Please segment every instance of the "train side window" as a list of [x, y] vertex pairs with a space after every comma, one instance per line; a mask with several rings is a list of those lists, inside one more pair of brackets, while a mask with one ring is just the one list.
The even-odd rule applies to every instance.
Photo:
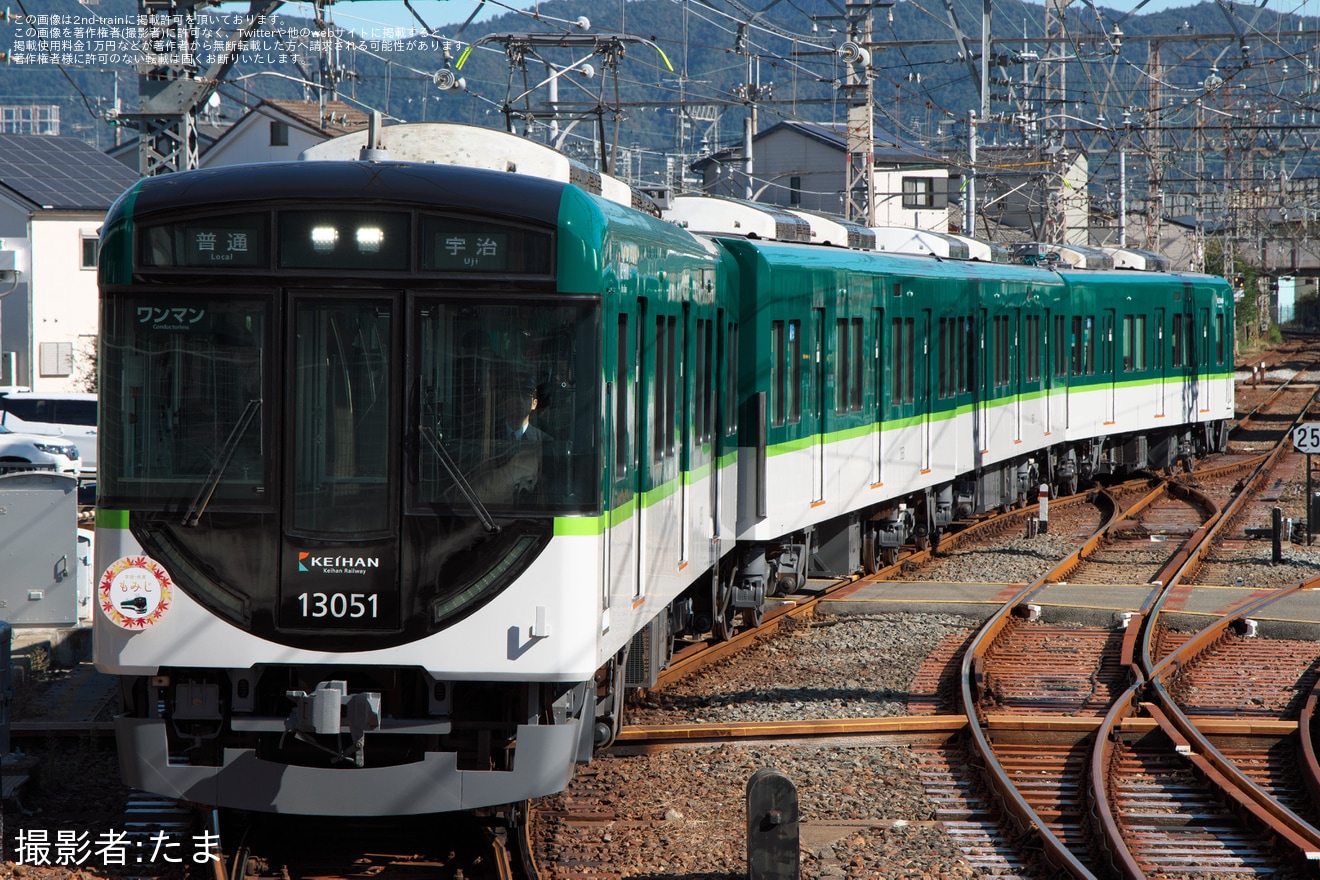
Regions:
[[778, 427], [785, 425], [786, 372], [785, 367], [785, 325], [783, 321], [773, 321], [771, 327], [771, 375], [769, 408], [771, 426]]
[[791, 321], [788, 325], [788, 340], [787, 344], [788, 370], [787, 394], [788, 424], [800, 424], [801, 416], [802, 360], [801, 353], [801, 321]]
[[736, 324], [731, 322], [727, 324], [726, 337], [726, 373], [725, 436], [733, 436], [737, 430], [737, 408], [736, 403], [738, 392], [738, 329]]
[[659, 462], [664, 456], [666, 435], [664, 423], [665, 400], [667, 393], [665, 386], [667, 376], [665, 318], [657, 315], [655, 330], [655, 388], [650, 409], [654, 416], [652, 435], [654, 461]]
[[1065, 343], [1067, 338], [1065, 330], [1067, 326], [1066, 317], [1062, 315], [1054, 315], [1053, 346], [1054, 373], [1055, 377], [1066, 377], [1068, 369], [1068, 347]]
[[1122, 368], [1124, 372], [1132, 372], [1135, 368], [1135, 346], [1134, 342], [1135, 322], [1135, 315], [1128, 314], [1123, 317], [1121, 333], [1121, 346]]
[[949, 385], [953, 374], [950, 368], [952, 361], [952, 347], [950, 343], [950, 327], [953, 319], [939, 318], [937, 336], [939, 368], [938, 373], [937, 396], [942, 399], [949, 396]]
[[859, 412], [863, 409], [863, 388], [862, 384], [863, 366], [863, 319], [854, 317], [851, 321], [852, 343], [850, 349], [851, 376], [850, 389], [850, 406], [852, 411]]
[[902, 331], [903, 319], [894, 317], [891, 321], [891, 340], [889, 358], [891, 366], [891, 380], [890, 397], [891, 405], [897, 406], [903, 403], [903, 377], [906, 360], [903, 355], [904, 350], [902, 344]]
[[617, 352], [615, 386], [615, 460], [616, 476], [624, 473], [629, 460], [628, 447], [630, 433], [628, 424], [629, 400], [628, 344], [629, 342], [628, 317], [625, 313], [618, 317], [617, 340]]
[[1215, 314], [1215, 321], [1216, 362], [1222, 364], [1225, 359], [1225, 347], [1224, 316], [1221, 314]]
[[863, 323], [861, 318], [846, 319], [836, 319], [835, 402], [835, 414], [862, 411], [862, 402]]
[[1172, 321], [1171, 344], [1172, 351], [1171, 360], [1171, 365], [1176, 368], [1183, 366], [1183, 354], [1182, 350], [1183, 336], [1183, 315], [1174, 313]]
[[699, 318], [696, 322], [695, 331], [695, 348], [696, 368], [694, 374], [694, 408], [695, 436], [698, 442], [704, 442], [708, 439], [707, 402], [706, 393], [709, 361], [707, 347], [708, 342], [707, 321]]
[[666, 380], [665, 417], [666, 450], [668, 454], [675, 454], [677, 450], [676, 426], [678, 411], [678, 388], [680, 376], [680, 367], [677, 357], [679, 348], [677, 326], [677, 319], [670, 316], [667, 320], [667, 376]]
[[1162, 371], [1165, 361], [1165, 354], [1163, 346], [1164, 334], [1164, 309], [1156, 309], [1154, 318], [1155, 338], [1153, 352], [1154, 367]]
[[994, 367], [993, 380], [995, 387], [1001, 387], [1009, 384], [1009, 321], [1008, 316], [993, 316], [992, 328], [994, 349], [993, 360]]
[[1205, 337], [1205, 328], [1209, 323], [1209, 318], [1205, 313], [1205, 309], [1201, 309], [1200, 322], [1193, 321], [1192, 315], [1187, 315], [1187, 321], [1183, 321], [1183, 326], [1187, 328], [1187, 348], [1183, 348], [1187, 355], [1187, 367], [1194, 367], [1204, 361], [1206, 353], [1205, 347], [1197, 347], [1196, 340], [1198, 335], [1204, 343]]
[[915, 396], [915, 326], [913, 318], [894, 318], [891, 325], [892, 343], [891, 350], [895, 356], [892, 375], [891, 404], [898, 405], [914, 402]]
[[1083, 320], [1081, 316], [1074, 316], [1072, 320], [1070, 345], [1071, 353], [1071, 371], [1074, 376], [1082, 375], [1084, 366], [1083, 359]]
[[972, 316], [965, 316], [961, 319], [963, 328], [963, 343], [959, 360], [958, 369], [959, 380], [958, 392], [965, 393], [971, 390], [971, 382], [970, 365], [974, 364], [977, 343], [977, 339], [974, 329], [974, 322]]
[[849, 387], [851, 358], [850, 343], [849, 320], [840, 317], [836, 322], [835, 392], [835, 414], [843, 414], [848, 411], [850, 399], [850, 391]]
[[1038, 381], [1040, 377], [1041, 321], [1040, 315], [1028, 315], [1025, 319], [1025, 337], [1023, 347], [1025, 359], [1024, 368], [1024, 378], [1028, 381]]
[[1086, 316], [1084, 323], [1084, 370], [1087, 375], [1093, 375], [1095, 371], [1095, 321], [1094, 316]]

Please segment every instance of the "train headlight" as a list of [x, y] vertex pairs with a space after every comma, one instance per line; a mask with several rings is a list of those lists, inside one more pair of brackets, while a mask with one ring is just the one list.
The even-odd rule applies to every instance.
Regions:
[[334, 250], [338, 237], [338, 229], [331, 226], [316, 226], [311, 229], [311, 237], [313, 249], [318, 252], [329, 252]]
[[359, 227], [356, 233], [356, 239], [359, 252], [364, 253], [376, 253], [380, 251], [383, 240], [383, 230], [378, 227]]

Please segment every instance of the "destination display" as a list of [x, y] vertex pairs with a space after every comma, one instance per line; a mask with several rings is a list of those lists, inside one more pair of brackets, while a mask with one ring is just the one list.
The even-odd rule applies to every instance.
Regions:
[[268, 215], [262, 214], [248, 214], [184, 221], [147, 228], [142, 236], [143, 248], [140, 258], [143, 266], [197, 268], [260, 268], [269, 265]]
[[447, 217], [423, 216], [421, 220], [422, 270], [474, 273], [550, 274], [552, 270], [551, 255], [552, 236], [547, 233], [511, 226]]
[[[193, 219], [145, 227], [138, 262], [144, 268], [266, 269], [272, 265], [272, 250], [279, 269], [410, 271], [413, 236], [410, 214], [350, 210], [278, 211], [273, 240], [269, 214], [259, 213]], [[439, 272], [549, 276], [553, 273], [554, 236], [548, 232], [511, 225], [423, 214], [418, 217], [419, 270]]]

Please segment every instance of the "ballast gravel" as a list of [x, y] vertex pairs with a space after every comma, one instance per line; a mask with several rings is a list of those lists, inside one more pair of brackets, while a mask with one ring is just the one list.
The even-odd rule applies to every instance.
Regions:
[[[949, 880], [977, 875], [936, 817], [936, 807], [923, 788], [920, 758], [910, 747], [852, 742], [704, 745], [646, 754], [603, 756], [581, 769], [565, 794], [547, 800], [546, 809], [563, 809], [604, 792], [614, 820], [577, 832], [575, 847], [588, 835], [588, 848], [604, 861], [601, 876], [677, 880], [746, 877], [746, 783], [758, 769], [771, 768], [786, 774], [798, 790], [803, 828], [800, 844], [801, 876], [807, 880], [851, 880], [855, 878], [913, 878]], [[964, 643], [981, 621], [948, 614], [870, 614], [818, 617], [793, 621], [745, 652], [646, 696], [627, 713], [630, 724], [719, 723], [905, 715], [915, 674], [927, 657], [948, 640]], [[562, 851], [548, 860], [568, 866], [578, 860]], [[552, 868], [556, 877], [588, 876]]]

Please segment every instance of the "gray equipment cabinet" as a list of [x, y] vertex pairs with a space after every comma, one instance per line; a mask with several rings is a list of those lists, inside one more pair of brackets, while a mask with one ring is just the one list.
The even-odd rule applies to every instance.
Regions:
[[0, 573], [0, 618], [15, 626], [74, 627], [79, 621], [80, 587], [79, 552], [77, 526], [77, 479], [73, 476], [43, 472], [25, 472], [0, 475]]

